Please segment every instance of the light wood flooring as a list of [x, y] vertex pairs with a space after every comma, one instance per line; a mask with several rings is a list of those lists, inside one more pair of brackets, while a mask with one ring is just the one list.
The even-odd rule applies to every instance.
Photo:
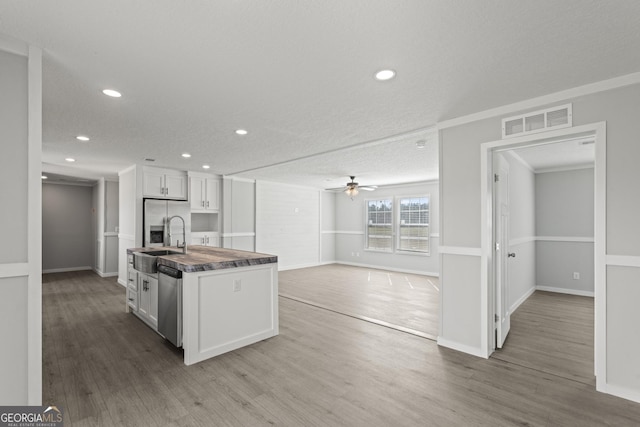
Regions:
[[508, 362], [595, 386], [594, 365], [594, 299], [589, 297], [536, 291], [516, 310], [511, 319], [511, 328], [503, 349], [497, 350], [492, 357]]
[[592, 385], [496, 358], [485, 360], [436, 346], [433, 341], [286, 298], [280, 298], [280, 335], [189, 367], [183, 364], [181, 355], [132, 315], [124, 312], [125, 290], [112, 279], [102, 279], [90, 272], [76, 272], [43, 275], [43, 310], [44, 404], [56, 404], [64, 408], [67, 426], [258, 426], [262, 425], [311, 426], [633, 426], [640, 424], [640, 404], [596, 392]]
[[336, 264], [320, 266], [279, 272], [279, 291], [280, 295], [348, 315], [414, 333], [435, 340], [438, 334], [439, 308], [439, 281], [437, 277], [426, 276]]

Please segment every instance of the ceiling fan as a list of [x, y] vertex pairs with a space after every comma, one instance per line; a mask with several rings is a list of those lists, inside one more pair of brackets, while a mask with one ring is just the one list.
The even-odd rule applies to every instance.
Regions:
[[355, 176], [350, 176], [351, 182], [347, 182], [346, 186], [343, 191], [350, 197], [353, 199], [359, 192], [359, 190], [371, 191], [375, 190], [378, 186], [361, 186], [355, 181]]

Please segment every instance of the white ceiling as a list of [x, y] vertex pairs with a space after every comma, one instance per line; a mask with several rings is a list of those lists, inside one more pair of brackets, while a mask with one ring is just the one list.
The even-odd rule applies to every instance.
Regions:
[[542, 172], [562, 168], [569, 168], [592, 167], [595, 162], [595, 151], [594, 136], [589, 137], [575, 138], [569, 140], [517, 149], [512, 151], [516, 154], [536, 172]]
[[[299, 1], [127, 0], [94, 1], [80, 0], [0, 0], [0, 33], [43, 47], [43, 170], [84, 177], [113, 176], [131, 164], [155, 158], [154, 165], [196, 170], [204, 163], [212, 164], [211, 172], [263, 179], [292, 182], [322, 188], [343, 185], [348, 175], [356, 175], [361, 184], [377, 185], [437, 178], [437, 143], [430, 128], [440, 121], [570, 88], [640, 71], [640, 0], [562, 0], [511, 1], [449, 0], [350, 0]], [[383, 67], [398, 71], [393, 81], [377, 82], [372, 75]], [[123, 92], [123, 98], [113, 100], [100, 93], [107, 86]], [[427, 149], [416, 150], [415, 139], [428, 139]], [[92, 137], [86, 144], [74, 139], [80, 133]], [[237, 128], [248, 129], [248, 136], [234, 135]], [[65, 156], [78, 159], [73, 165], [65, 164]], [[186, 151], [193, 155], [189, 160], [179, 157]]]

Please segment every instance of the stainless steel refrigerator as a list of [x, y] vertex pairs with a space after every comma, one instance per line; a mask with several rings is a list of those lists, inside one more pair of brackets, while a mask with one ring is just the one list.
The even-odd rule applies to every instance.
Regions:
[[[175, 246], [179, 243], [181, 245], [186, 241], [189, 245], [191, 242], [191, 219], [189, 202], [185, 201], [164, 200], [154, 199], [144, 199], [143, 204], [143, 228], [144, 232], [143, 241], [143, 246], [147, 247], [152, 246]], [[170, 219], [175, 216], [180, 216], [184, 221], [184, 234], [182, 221], [178, 218]]]

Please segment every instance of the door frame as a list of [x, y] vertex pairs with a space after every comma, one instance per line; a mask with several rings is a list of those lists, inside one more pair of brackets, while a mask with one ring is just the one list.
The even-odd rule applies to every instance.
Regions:
[[481, 347], [488, 358], [493, 353], [495, 346], [494, 318], [496, 293], [493, 252], [494, 229], [493, 224], [493, 165], [492, 156], [494, 151], [498, 151], [559, 142], [564, 139], [590, 135], [595, 137], [595, 159], [594, 172], [595, 176], [594, 247], [595, 251], [594, 264], [594, 295], [595, 318], [594, 327], [594, 364], [596, 379], [596, 390], [603, 391], [606, 387], [606, 183], [606, 121], [545, 132], [483, 143], [480, 147], [481, 153], [481, 270], [481, 327], [484, 332], [481, 337]]

